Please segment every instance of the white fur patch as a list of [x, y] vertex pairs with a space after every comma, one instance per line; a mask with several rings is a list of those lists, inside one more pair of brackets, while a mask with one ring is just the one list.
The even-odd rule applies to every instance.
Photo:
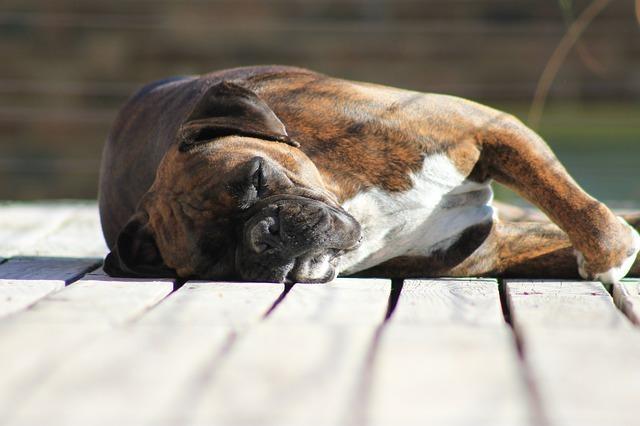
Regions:
[[612, 268], [607, 271], [590, 276], [586, 270], [586, 261], [583, 254], [577, 250], [574, 250], [578, 264], [578, 270], [581, 277], [586, 280], [593, 279], [601, 282], [605, 284], [611, 284], [619, 282], [620, 279], [624, 278], [631, 268], [640, 250], [640, 234], [622, 218], [618, 216], [618, 218], [624, 225], [628, 227], [632, 234], [633, 242], [633, 254], [623, 260], [621, 264]]
[[363, 241], [359, 248], [341, 257], [339, 267], [341, 272], [354, 273], [401, 255], [428, 255], [436, 249], [444, 248], [456, 241], [454, 237], [471, 226], [491, 220], [494, 216], [494, 211], [491, 205], [493, 193], [488, 183], [479, 183], [467, 180], [460, 173], [445, 154], [435, 154], [426, 158], [421, 171], [411, 176], [413, 184], [410, 190], [399, 193], [391, 193], [375, 188], [358, 194], [343, 204], [343, 208], [356, 218], [362, 227]]
[[308, 281], [312, 282], [315, 281], [321, 281], [332, 280], [337, 275], [337, 271], [332, 271], [332, 264], [331, 266], [329, 255], [326, 253], [318, 256], [302, 258], [298, 258], [293, 269], [296, 279], [302, 279], [301, 282]]

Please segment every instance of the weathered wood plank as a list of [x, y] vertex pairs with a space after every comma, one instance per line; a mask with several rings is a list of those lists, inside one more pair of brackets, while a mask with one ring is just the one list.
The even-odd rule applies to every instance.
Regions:
[[536, 422], [539, 414], [535, 412], [518, 365], [516, 350], [507, 330], [448, 326], [433, 328], [414, 325], [391, 326], [383, 332], [372, 372], [370, 394], [366, 400], [364, 412], [365, 423], [371, 425], [387, 425], [391, 424], [414, 425], [432, 424], [443, 425], [528, 425]]
[[626, 280], [619, 283], [615, 283], [613, 286], [613, 294], [614, 302], [625, 315], [636, 325], [640, 326], [640, 281], [630, 281]]
[[96, 259], [48, 258], [17, 258], [0, 264], [0, 318], [25, 308], [51, 293], [61, 289], [70, 282], [76, 279], [84, 273], [98, 266], [101, 262]]
[[41, 237], [28, 246], [22, 248], [21, 253], [29, 255], [46, 255], [84, 257], [104, 257], [108, 252], [102, 233], [97, 205], [92, 203], [74, 205], [72, 210], [60, 223], [57, 227]]
[[283, 292], [285, 288], [283, 284], [269, 283], [257, 283], [188, 281], [179, 291], [174, 293], [168, 301], [158, 306], [150, 312], [141, 320], [140, 324], [164, 326], [175, 325], [188, 327], [196, 325], [207, 326], [220, 326], [231, 327], [237, 330], [260, 321]]
[[233, 336], [253, 323], [260, 321], [285, 288], [282, 284], [189, 282], [135, 322], [123, 328], [106, 334], [68, 355], [66, 362], [55, 370], [32, 391], [27, 402], [14, 412], [12, 420], [7, 424], [45, 424], [50, 417], [64, 425], [103, 425], [126, 424], [146, 425], [169, 424], [187, 424], [192, 403], [202, 385], [215, 370]]
[[296, 285], [266, 320], [239, 340], [213, 379], [199, 394], [193, 420], [194, 424], [263, 425], [348, 424], [353, 406], [367, 363], [376, 329], [384, 320], [390, 289], [390, 280], [355, 280], [339, 279], [332, 283], [321, 285]]
[[13, 258], [4, 263], [0, 264], [0, 280], [29, 280], [33, 281], [42, 280], [54, 280], [69, 283], [86, 273], [92, 271], [102, 263], [101, 259], [93, 258], [67, 258], [45, 257], [20, 257]]
[[375, 332], [373, 327], [317, 324], [309, 323], [297, 324], [280, 324], [272, 323], [259, 326], [243, 339], [239, 341], [215, 375], [209, 387], [205, 387], [197, 399], [197, 408], [194, 414], [194, 424], [254, 425], [296, 425], [317, 424], [324, 425], [349, 424], [349, 417], [368, 356], [372, 339]]
[[156, 304], [172, 291], [174, 283], [170, 280], [128, 279], [113, 278], [107, 276], [99, 277], [94, 275], [89, 278], [77, 281], [58, 292], [51, 294], [34, 305], [28, 310], [7, 319], [8, 325], [13, 326], [32, 325], [37, 327], [57, 324], [69, 327], [85, 327], [94, 330], [107, 329], [127, 323]]
[[450, 325], [454, 324], [486, 327], [491, 326], [504, 328], [505, 322], [502, 313], [500, 300], [496, 281], [489, 279], [439, 279], [435, 280], [405, 280], [397, 308], [393, 316], [393, 324], [409, 324]]
[[12, 315], [0, 324], [0, 364], [6, 366], [0, 378], [0, 424], [8, 424], [15, 419], [18, 424], [32, 424], [29, 420], [25, 423], [20, 420], [21, 408], [27, 406], [31, 395], [58, 369], [65, 364], [70, 357], [104, 332], [127, 323], [166, 296], [173, 288], [172, 281], [130, 280], [118, 280], [106, 277], [101, 280], [95, 276], [90, 280], [78, 281], [44, 298], [27, 310]]
[[592, 282], [506, 281], [507, 298], [515, 330], [524, 348], [524, 359], [538, 395], [547, 423], [552, 426], [617, 424], [616, 425], [638, 425], [637, 396], [640, 392], [640, 370], [637, 363], [640, 358], [640, 334], [631, 329], [628, 321], [615, 307], [612, 299], [601, 284]]
[[102, 257], [108, 252], [102, 236], [96, 202], [69, 202], [67, 203], [22, 203], [0, 204], [0, 256], [4, 257], [25, 256], [37, 256]]
[[514, 324], [518, 329], [530, 327], [563, 328], [575, 329], [580, 328], [609, 328], [613, 329], [630, 326], [628, 322], [614, 306], [612, 298], [601, 283], [576, 281], [508, 280], [507, 285], [509, 303], [514, 303], [511, 313]]
[[36, 241], [58, 228], [74, 210], [73, 206], [57, 203], [14, 203], [8, 204], [0, 203], [0, 256], [7, 257], [26, 255], [25, 251]]
[[386, 313], [392, 283], [388, 280], [339, 278], [328, 284], [314, 285], [297, 284], [293, 287], [285, 299], [271, 315], [268, 321], [288, 324], [302, 322], [330, 324], [368, 325], [381, 323]]
[[519, 365], [515, 343], [502, 316], [497, 282], [493, 280], [406, 280], [394, 313], [382, 333], [372, 367], [369, 394], [363, 404], [363, 422], [370, 425], [387, 425], [391, 424], [414, 425], [432, 424], [443, 425], [526, 425], [537, 420]]
[[229, 337], [230, 330], [225, 327], [205, 327], [197, 326], [128, 328], [116, 330], [84, 345], [67, 355], [65, 362], [61, 362], [53, 368], [37, 383], [31, 382], [23, 401], [17, 402], [5, 418], [0, 417], [5, 426], [49, 424], [47, 419], [56, 419], [56, 424], [71, 426], [94, 425], [187, 425], [193, 397], [198, 397], [192, 390], [196, 388], [212, 374], [221, 360], [221, 354]]
[[637, 365], [640, 358], [640, 335], [636, 330], [577, 329], [572, 331], [545, 329], [528, 330], [524, 338], [525, 358], [537, 387], [541, 404], [544, 408], [550, 426], [594, 426], [607, 425], [638, 426], [638, 394], [640, 394], [640, 370]]

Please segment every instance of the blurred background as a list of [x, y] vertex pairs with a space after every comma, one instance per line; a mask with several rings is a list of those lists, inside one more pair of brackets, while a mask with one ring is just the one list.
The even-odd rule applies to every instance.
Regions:
[[[0, 199], [95, 198], [101, 149], [117, 109], [138, 86], [155, 79], [245, 65], [275, 63], [297, 65], [344, 78], [368, 81], [421, 91], [446, 93], [470, 98], [513, 113], [527, 123], [536, 86], [552, 54], [576, 19], [587, 11], [593, 1], [547, 0], [74, 0], [4, 0], [0, 5]], [[563, 60], [558, 63], [538, 125], [532, 122], [581, 184], [596, 197], [622, 205], [640, 203], [640, 30], [633, 0], [596, 0], [602, 7]], [[499, 196], [509, 198], [511, 194], [500, 189]]]

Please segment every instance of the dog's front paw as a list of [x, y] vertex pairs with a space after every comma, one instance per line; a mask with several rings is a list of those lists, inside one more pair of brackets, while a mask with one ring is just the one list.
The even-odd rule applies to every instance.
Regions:
[[626, 244], [626, 248], [623, 255], [617, 255], [618, 259], [623, 259], [616, 263], [607, 270], [603, 271], [599, 271], [592, 269], [584, 256], [580, 251], [574, 250], [577, 259], [578, 267], [578, 271], [581, 277], [586, 280], [594, 280], [599, 281], [605, 284], [610, 284], [615, 283], [626, 276], [633, 265], [640, 250], [640, 234], [622, 218], [618, 217], [630, 237], [630, 243]]

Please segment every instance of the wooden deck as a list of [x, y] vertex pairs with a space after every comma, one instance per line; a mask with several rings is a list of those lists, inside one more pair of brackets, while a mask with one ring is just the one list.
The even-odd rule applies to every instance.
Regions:
[[94, 204], [6, 204], [0, 206], [0, 337], [0, 425], [14, 425], [431, 425], [508, 426], [531, 425], [640, 425], [640, 290], [638, 281], [627, 281], [608, 290], [594, 282], [471, 279], [409, 280], [338, 279], [327, 285], [293, 285], [191, 281], [180, 285], [170, 280], [113, 279], [100, 272], [100, 259], [105, 253]]

